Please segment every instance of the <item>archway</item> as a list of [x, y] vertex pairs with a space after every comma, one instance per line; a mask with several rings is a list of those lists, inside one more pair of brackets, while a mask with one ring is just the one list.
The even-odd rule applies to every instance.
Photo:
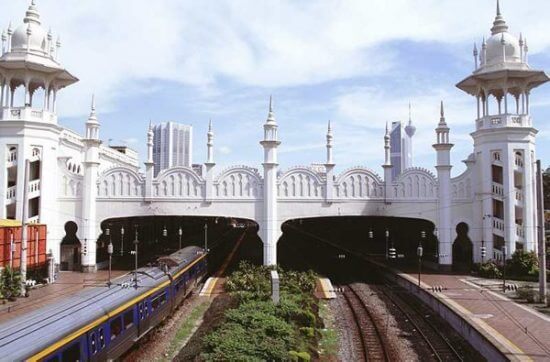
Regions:
[[76, 234], [78, 230], [78, 227], [76, 223], [71, 220], [64, 225], [65, 233], [66, 234], [63, 238], [61, 244], [61, 254], [60, 271], [76, 271], [81, 269], [81, 243]]
[[457, 236], [453, 244], [453, 270], [460, 271], [470, 271], [473, 261], [473, 245], [468, 235], [469, 227], [466, 223], [462, 222], [456, 225], [456, 230]]

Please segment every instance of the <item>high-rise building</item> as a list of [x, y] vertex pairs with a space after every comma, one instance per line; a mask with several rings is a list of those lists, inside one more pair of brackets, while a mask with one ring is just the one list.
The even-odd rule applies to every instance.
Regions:
[[153, 150], [154, 172], [155, 177], [162, 170], [172, 167], [179, 166], [191, 167], [192, 163], [192, 125], [179, 124], [174, 122], [164, 122], [153, 127]]
[[392, 172], [392, 180], [396, 179], [403, 171], [413, 166], [412, 159], [412, 138], [416, 132], [416, 128], [412, 123], [410, 105], [409, 106], [409, 120], [407, 126], [403, 126], [403, 122], [392, 122], [392, 126], [390, 134], [390, 140], [391, 164], [393, 165]]

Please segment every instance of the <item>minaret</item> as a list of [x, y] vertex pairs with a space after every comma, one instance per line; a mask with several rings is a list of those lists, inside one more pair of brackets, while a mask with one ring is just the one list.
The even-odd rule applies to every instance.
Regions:
[[326, 137], [326, 147], [327, 151], [325, 167], [326, 177], [325, 197], [325, 201], [328, 203], [332, 202], [333, 196], [333, 189], [334, 179], [333, 172], [335, 165], [333, 161], [333, 136], [330, 119], [328, 125]]
[[276, 251], [278, 238], [281, 233], [277, 210], [277, 172], [278, 168], [277, 157], [277, 149], [280, 144], [277, 135], [277, 124], [274, 115], [272, 97], [270, 97], [269, 111], [267, 119], [264, 125], [264, 140], [260, 142], [264, 149], [264, 160], [263, 164], [264, 170], [264, 193], [263, 216], [260, 228], [261, 235], [264, 246], [264, 265], [275, 265], [277, 261]]
[[212, 122], [210, 119], [207, 135], [207, 161], [205, 162], [206, 174], [206, 181], [205, 202], [211, 202], [212, 198], [213, 188], [213, 170], [215, 165], [214, 158], [213, 150], [214, 142], [214, 134], [212, 128]]
[[439, 252], [439, 265], [444, 269], [449, 269], [452, 265], [452, 234], [454, 230], [451, 224], [451, 168], [450, 151], [454, 145], [449, 142], [449, 128], [445, 120], [443, 101], [441, 101], [440, 110], [440, 120], [437, 128], [435, 129], [437, 137], [437, 141], [433, 146], [437, 153], [437, 164], [436, 166], [438, 178], [439, 200], [438, 210]]
[[405, 132], [406, 136], [404, 137], [403, 144], [404, 145], [402, 158], [403, 160], [403, 165], [402, 172], [408, 168], [413, 167], [413, 148], [412, 139], [416, 132], [416, 128], [412, 122], [412, 117], [411, 104], [409, 101], [409, 117], [407, 126], [405, 128]]
[[384, 140], [385, 160], [382, 166], [384, 170], [385, 197], [385, 202], [390, 202], [388, 201], [391, 197], [392, 173], [391, 154], [390, 133], [387, 121], [386, 123], [386, 127], [385, 131]]
[[86, 138], [82, 140], [84, 144], [85, 152], [85, 161], [83, 162], [84, 174], [81, 218], [82, 217], [80, 234], [82, 246], [82, 268], [83, 272], [96, 272], [96, 246], [98, 233], [99, 229], [96, 218], [97, 176], [98, 178], [99, 154], [99, 149], [101, 142], [99, 138], [99, 130], [100, 126], [96, 116], [95, 99], [92, 95], [91, 113], [86, 124]]
[[154, 164], [153, 155], [154, 137], [153, 126], [151, 121], [150, 121], [147, 134], [147, 159], [144, 163], [146, 171], [145, 184], [145, 201], [150, 201], [153, 195], [152, 188], [152, 184], [154, 176]]
[[502, 14], [500, 5], [497, 1], [497, 9], [490, 36], [482, 45], [483, 62], [473, 73], [457, 84], [458, 88], [475, 97], [477, 101], [477, 115], [475, 123], [475, 132], [471, 133], [474, 143], [475, 167], [479, 181], [474, 186], [474, 192], [477, 197], [471, 229], [471, 239], [479, 242], [474, 247], [474, 254], [479, 262], [479, 251], [482, 240], [487, 250], [488, 258], [501, 259], [505, 251], [509, 258], [520, 243], [526, 251], [536, 250], [536, 232], [537, 222], [535, 215], [536, 198], [533, 184], [535, 156], [535, 138], [538, 131], [534, 128], [530, 112], [530, 95], [532, 90], [550, 80], [544, 71], [532, 69], [527, 62], [527, 53], [526, 40], [523, 34], [518, 38], [508, 32], [509, 28]]

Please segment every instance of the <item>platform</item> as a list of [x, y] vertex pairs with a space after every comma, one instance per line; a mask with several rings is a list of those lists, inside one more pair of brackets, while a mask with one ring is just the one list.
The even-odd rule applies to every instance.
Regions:
[[[15, 301], [4, 304], [0, 304], [0, 323], [37, 309], [54, 302], [62, 298], [65, 298], [78, 292], [88, 286], [106, 285], [108, 278], [108, 271], [102, 270], [95, 273], [65, 272], [59, 272], [57, 282], [29, 290], [29, 297], [23, 297], [19, 298]], [[112, 277], [114, 278], [128, 273], [128, 271], [112, 271]]]
[[[451, 309], [491, 342], [507, 358], [511, 360], [530, 361], [550, 361], [550, 317], [517, 302], [501, 294], [474, 283], [474, 278], [468, 275], [439, 274], [431, 272], [421, 275], [421, 288], [432, 296]], [[411, 285], [418, 285], [418, 273], [391, 270]]]

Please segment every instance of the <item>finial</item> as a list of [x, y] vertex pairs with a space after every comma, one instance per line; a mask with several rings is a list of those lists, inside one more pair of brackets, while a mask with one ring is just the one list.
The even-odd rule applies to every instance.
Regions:
[[27, 28], [26, 33], [28, 37], [29, 35], [29, 38], [32, 34], [32, 30], [30, 24], [27, 26]]
[[474, 56], [477, 56], [478, 55], [478, 51], [476, 42], [474, 42], [473, 53]]
[[61, 46], [61, 39], [59, 35], [57, 38], [56, 44], [57, 48], [60, 48]]
[[327, 135], [327, 136], [332, 135], [331, 120], [328, 120]]
[[51, 26], [48, 31], [47, 37], [48, 41], [51, 41], [53, 37]]
[[411, 107], [411, 103], [410, 100], [408, 106], [409, 112], [408, 117], [409, 115], [408, 121], [409, 119], [409, 124], [413, 123], [412, 122], [412, 118], [411, 114], [412, 115]]
[[385, 139], [386, 137], [389, 138], [389, 132], [388, 121], [386, 121], [385, 134]]
[[212, 121], [210, 118], [209, 121], [208, 132], [211, 133], [212, 131]]
[[92, 112], [95, 112], [96, 107], [95, 102], [95, 94], [92, 94], [91, 109]]
[[11, 19], [8, 26], [7, 34], [8, 32], [8, 35], [12, 35], [13, 32], [12, 25]]
[[272, 95], [270, 95], [269, 108], [269, 112], [273, 112], [273, 101], [272, 97], [273, 99]]
[[501, 44], [503, 45], [507, 44], [506, 43], [504, 36], [504, 33], [501, 33]]
[[276, 124], [273, 108], [273, 98], [271, 94], [270, 96], [269, 107], [269, 111], [267, 121], [266, 123], [272, 124]]
[[441, 100], [440, 107], [440, 116], [443, 120], [445, 118], [444, 111], [444, 105], [443, 100]]
[[2, 40], [3, 42], [7, 41], [7, 35], [6, 30], [3, 30], [2, 33]]
[[493, 35], [500, 33], [505, 32], [509, 29], [501, 13], [500, 8], [500, 4], [499, 0], [497, 0], [497, 14], [493, 23], [493, 27], [491, 29], [492, 35]]
[[496, 12], [497, 16], [501, 15], [500, 6], [500, 2], [501, 1], [497, 0], [497, 8]]

